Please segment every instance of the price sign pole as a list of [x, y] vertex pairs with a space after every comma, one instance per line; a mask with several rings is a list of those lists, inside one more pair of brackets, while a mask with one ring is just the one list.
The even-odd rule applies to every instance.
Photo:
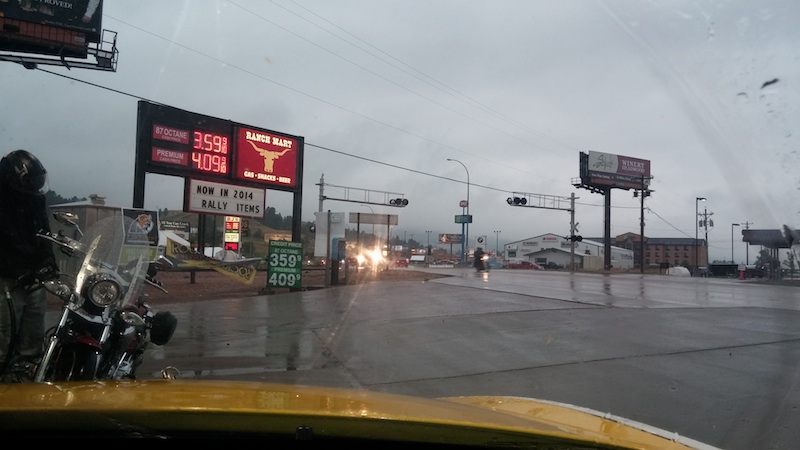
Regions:
[[291, 290], [297, 290], [301, 288], [303, 243], [277, 240], [269, 240], [268, 255], [267, 259], [268, 265], [267, 288], [288, 288]]

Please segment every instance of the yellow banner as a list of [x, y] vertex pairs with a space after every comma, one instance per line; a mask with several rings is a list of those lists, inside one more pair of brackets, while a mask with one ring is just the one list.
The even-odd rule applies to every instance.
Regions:
[[256, 268], [254, 264], [250, 262], [246, 263], [238, 263], [235, 261], [222, 261], [214, 258], [208, 257], [184, 245], [167, 238], [166, 255], [173, 263], [176, 270], [207, 269], [211, 269], [230, 277], [247, 285], [252, 284], [256, 276]]

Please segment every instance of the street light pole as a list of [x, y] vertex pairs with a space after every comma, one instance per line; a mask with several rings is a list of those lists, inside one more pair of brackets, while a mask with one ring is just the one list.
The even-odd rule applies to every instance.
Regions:
[[[464, 225], [462, 222], [462, 233], [463, 237], [462, 246], [462, 253], [461, 257], [462, 263], [467, 261], [466, 249], [468, 248], [469, 231], [468, 233], [469, 223], [468, 221], [466, 224], [466, 231], [464, 231]], [[470, 179], [469, 172], [465, 164], [459, 160], [455, 159], [448, 158], [447, 161], [457, 162], [462, 165], [466, 172], [467, 178], [467, 187], [466, 210], [466, 215], [469, 219], [469, 203]]]
[[734, 255], [734, 226], [740, 226], [740, 224], [738, 223], [732, 223], [731, 226], [731, 260], [732, 264], [735, 264]]
[[495, 255], [498, 256], [499, 254], [499, 235], [501, 231], [499, 230], [495, 230], [494, 232], [496, 235], [496, 242]]
[[[710, 262], [709, 259], [709, 254], [708, 231], [709, 221], [708, 217], [714, 213], [708, 213], [707, 209], [704, 205], [704, 212], [703, 216], [704, 218], [703, 222], [705, 233], [705, 237], [704, 241], [706, 265], [708, 266]], [[706, 271], [706, 276], [708, 276], [708, 271]], [[711, 224], [713, 228], [713, 221]]]
[[698, 202], [707, 200], [703, 197], [696, 197], [696, 212], [694, 222], [696, 233], [694, 244], [694, 268], [693, 273], [696, 272], [698, 265], [698, 250], [697, 246], [699, 227], [699, 220], [698, 222], [699, 215], [699, 211]]

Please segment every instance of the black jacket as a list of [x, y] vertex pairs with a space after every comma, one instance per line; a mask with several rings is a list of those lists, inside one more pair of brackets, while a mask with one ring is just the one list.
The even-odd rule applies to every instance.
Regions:
[[57, 269], [52, 246], [48, 241], [36, 237], [36, 233], [41, 230], [50, 231], [44, 195], [25, 195], [14, 190], [5, 183], [0, 183], [0, 276], [16, 278], [47, 266]]

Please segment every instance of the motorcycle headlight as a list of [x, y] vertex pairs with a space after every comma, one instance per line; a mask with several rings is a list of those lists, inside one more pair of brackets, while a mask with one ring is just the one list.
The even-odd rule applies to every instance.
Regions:
[[113, 279], [106, 276], [100, 275], [89, 280], [86, 289], [86, 297], [94, 304], [101, 307], [106, 307], [112, 304], [121, 298], [122, 294], [121, 286]]

